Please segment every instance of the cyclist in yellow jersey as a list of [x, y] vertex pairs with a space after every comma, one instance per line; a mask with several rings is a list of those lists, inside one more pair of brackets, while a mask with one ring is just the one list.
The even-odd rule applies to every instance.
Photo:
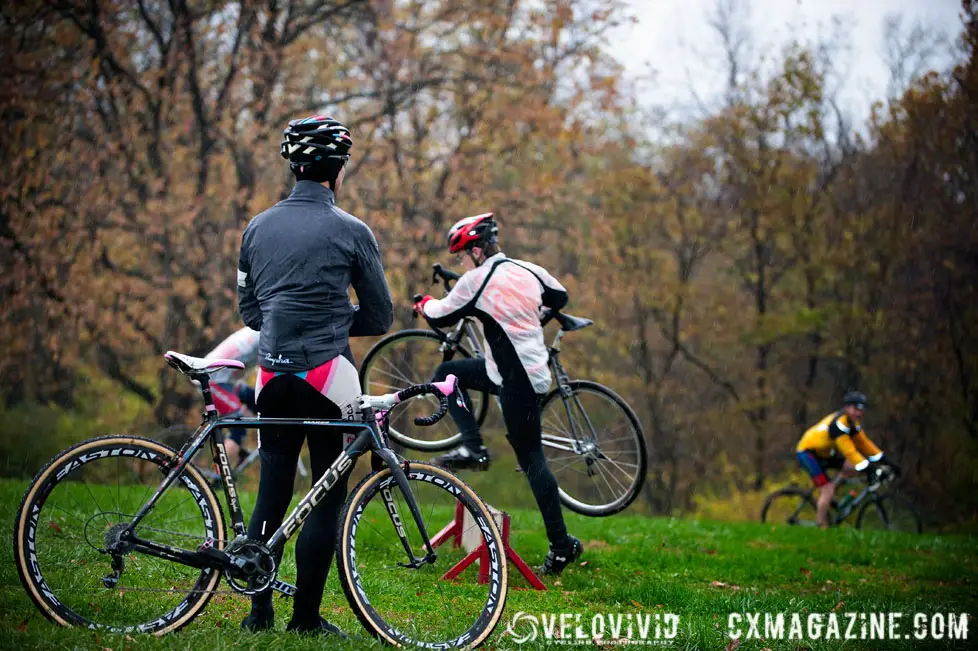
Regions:
[[[882, 450], [871, 441], [862, 428], [862, 417], [867, 404], [866, 395], [853, 390], [845, 395], [843, 409], [826, 416], [804, 433], [796, 448], [800, 464], [810, 475], [819, 492], [817, 511], [817, 523], [822, 527], [828, 527], [828, 513], [839, 479], [855, 477], [860, 472], [871, 473], [873, 468], [880, 465], [889, 466], [895, 473], [900, 474], [899, 468], [883, 454]], [[828, 469], [840, 469], [834, 481], [829, 481], [824, 472]]]

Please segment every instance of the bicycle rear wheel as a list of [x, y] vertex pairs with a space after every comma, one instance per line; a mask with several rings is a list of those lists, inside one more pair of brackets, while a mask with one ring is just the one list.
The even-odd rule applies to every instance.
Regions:
[[855, 526], [860, 529], [898, 531], [910, 533], [921, 533], [923, 528], [920, 517], [912, 505], [907, 501], [894, 495], [878, 495], [873, 499], [866, 502], [860, 509]]
[[[360, 372], [361, 390], [368, 395], [378, 395], [399, 391], [415, 384], [430, 382], [439, 363], [452, 359], [454, 354], [441, 351], [442, 342], [436, 334], [428, 330], [411, 329], [395, 333], [377, 342], [365, 356]], [[430, 395], [415, 400], [394, 412], [390, 424], [390, 437], [403, 446], [420, 451], [433, 452], [451, 449], [461, 444], [461, 435], [450, 417], [430, 427], [416, 427], [413, 423], [414, 416], [426, 416], [438, 408], [438, 399]], [[484, 421], [489, 405], [489, 394], [478, 391], [468, 391], [479, 425]], [[472, 358], [472, 353], [460, 346], [456, 353], [464, 358]]]
[[[84, 441], [57, 456], [36, 475], [17, 512], [13, 544], [15, 559], [22, 584], [32, 600], [45, 616], [60, 625], [163, 634], [187, 625], [206, 606], [221, 578], [217, 570], [201, 570], [131, 551], [118, 556], [124, 566], [116, 581], [112, 581], [113, 555], [104, 551], [153, 493], [165, 475], [159, 469], [175, 452], [155, 441], [123, 436], [111, 436]], [[184, 549], [195, 549], [206, 541], [221, 549], [225, 539], [225, 521], [214, 493], [193, 466], [188, 466], [179, 481], [161, 496], [155, 507], [135, 529], [139, 538]], [[156, 469], [147, 479], [139, 474], [142, 464]]]
[[637, 417], [624, 400], [611, 390], [595, 382], [579, 380], [570, 382], [571, 396], [564, 398], [557, 388], [547, 396], [541, 408], [542, 438], [543, 447], [548, 463], [558, 482], [561, 502], [570, 509], [586, 516], [608, 516], [624, 510], [636, 499], [644, 484], [647, 467], [647, 453], [643, 430]]
[[[437, 553], [437, 561], [412, 568], [403, 566], [410, 561], [398, 533], [404, 533], [415, 557], [424, 556], [423, 540], [405, 499], [388, 468], [368, 475], [353, 491], [341, 515], [340, 545], [337, 554], [337, 565], [343, 590], [358, 619], [371, 634], [390, 644], [434, 648], [472, 648], [482, 643], [491, 633], [501, 617], [507, 593], [507, 567], [501, 535], [485, 504], [466, 484], [446, 470], [423, 463], [405, 462], [406, 475]], [[474, 548], [483, 543], [487, 551], [486, 564], [487, 584], [477, 583], [474, 568], [470, 568], [453, 580], [442, 580], [442, 575], [466, 555], [465, 546]], [[438, 546], [437, 528], [456, 519], [462, 523], [458, 537], [443, 535], [444, 545]]]
[[774, 492], [767, 497], [762, 508], [760, 519], [762, 523], [785, 524], [816, 527], [817, 507], [810, 491], [795, 487], [788, 487]]

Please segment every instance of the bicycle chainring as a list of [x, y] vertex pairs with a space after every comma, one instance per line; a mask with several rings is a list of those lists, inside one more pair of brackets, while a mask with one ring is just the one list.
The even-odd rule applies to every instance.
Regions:
[[232, 567], [224, 572], [225, 577], [230, 587], [237, 592], [246, 595], [254, 595], [265, 591], [269, 589], [276, 576], [277, 566], [274, 555], [265, 545], [258, 541], [239, 536], [228, 545], [224, 551], [231, 559]]

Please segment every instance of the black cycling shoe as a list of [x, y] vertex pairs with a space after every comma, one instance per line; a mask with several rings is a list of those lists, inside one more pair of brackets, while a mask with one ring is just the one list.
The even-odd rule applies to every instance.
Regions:
[[241, 629], [247, 631], [256, 632], [270, 630], [274, 627], [274, 611], [272, 605], [265, 607], [252, 607], [251, 613], [241, 622]]
[[347, 635], [340, 629], [336, 626], [320, 616], [318, 622], [311, 623], [290, 621], [286, 628], [288, 632], [304, 633], [322, 635], [333, 635], [343, 639], [349, 639]]
[[579, 559], [583, 552], [583, 546], [580, 540], [572, 536], [568, 536], [569, 543], [566, 547], [556, 548], [551, 544], [549, 551], [542, 565], [538, 571], [540, 575], [558, 576], [569, 565]]
[[473, 451], [463, 444], [457, 448], [430, 460], [430, 463], [451, 470], [467, 470], [484, 471], [488, 469], [491, 462], [491, 458], [487, 449], [483, 445], [477, 453]]

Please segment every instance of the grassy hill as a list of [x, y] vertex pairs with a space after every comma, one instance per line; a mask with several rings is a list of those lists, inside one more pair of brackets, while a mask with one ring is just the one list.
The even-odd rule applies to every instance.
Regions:
[[[652, 616], [672, 613], [680, 616], [677, 634], [664, 649], [725, 649], [732, 643], [727, 633], [730, 613], [837, 613], [845, 631], [844, 613], [901, 612], [901, 633], [913, 633], [913, 613], [978, 613], [978, 541], [974, 537], [870, 533], [847, 529], [824, 531], [745, 523], [737, 524], [640, 517], [625, 514], [608, 519], [589, 519], [569, 514], [569, 529], [585, 541], [585, 556], [544, 592], [531, 591], [511, 568], [512, 586], [503, 619], [489, 643], [490, 648], [545, 648], [541, 641], [519, 647], [505, 629], [515, 614], [580, 614], [587, 625], [595, 615]], [[280, 644], [290, 649], [322, 649], [327, 642], [280, 633], [245, 634], [237, 628], [248, 607], [243, 597], [218, 595], [188, 628], [163, 638], [111, 635], [87, 630], [58, 628], [43, 618], [26, 597], [15, 572], [9, 530], [27, 482], [0, 480], [0, 519], [9, 529], [0, 562], [0, 648], [79, 649], [268, 649]], [[841, 649], [974, 648], [974, 643], [911, 639], [898, 641], [776, 640], [742, 639], [739, 649]], [[547, 547], [536, 512], [516, 509], [512, 545], [532, 564], [538, 564]], [[350, 634], [363, 634], [344, 598], [335, 575], [330, 575], [323, 613]], [[292, 606], [276, 597], [278, 628], [283, 630]], [[327, 643], [330, 648], [382, 647], [363, 637], [346, 644]], [[284, 576], [295, 576], [291, 547], [282, 567]], [[969, 639], [978, 639], [978, 622], [968, 619]], [[244, 505], [250, 511], [254, 494], [245, 494]], [[741, 632], [748, 633], [748, 620], [743, 619]], [[784, 626], [789, 635], [790, 618]]]

